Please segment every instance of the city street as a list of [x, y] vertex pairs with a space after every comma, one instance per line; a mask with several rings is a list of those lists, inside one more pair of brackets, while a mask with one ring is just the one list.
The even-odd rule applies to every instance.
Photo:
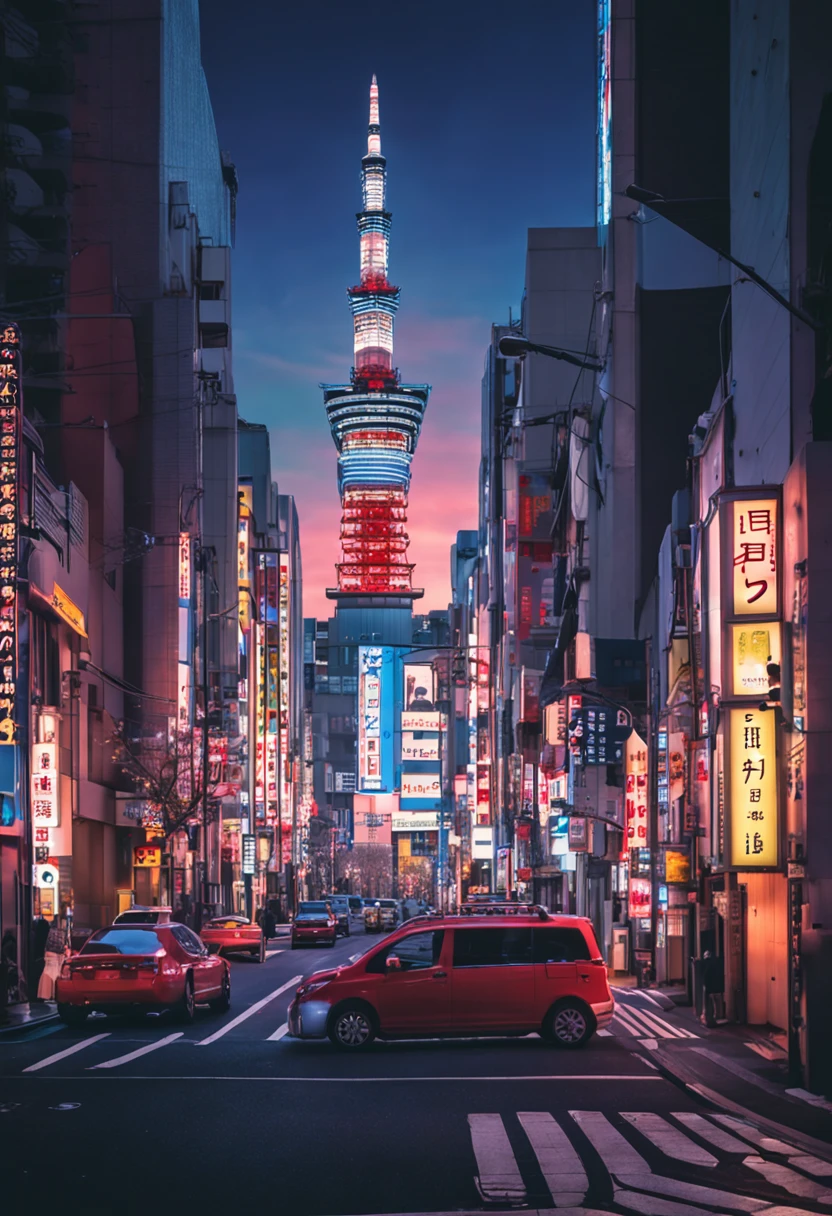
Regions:
[[611, 1029], [580, 1052], [557, 1051], [537, 1039], [380, 1043], [360, 1058], [340, 1055], [327, 1043], [303, 1043], [286, 1038], [286, 1009], [300, 977], [364, 949], [369, 940], [360, 933], [330, 949], [291, 951], [279, 938], [264, 965], [234, 960], [232, 1010], [221, 1018], [200, 1009], [193, 1025], [179, 1028], [166, 1018], [93, 1018], [80, 1030], [56, 1024], [0, 1040], [0, 1110], [3, 1133], [3, 1196], [14, 1212], [33, 1200], [93, 1216], [112, 1213], [237, 1210], [242, 1199], [264, 1210], [312, 1216], [582, 1208], [672, 1216], [701, 1211], [769, 1212], [773, 1216], [831, 1208], [832, 1165], [787, 1142], [763, 1138], [751, 1125], [729, 1120], [697, 1102], [661, 1075], [649, 1058], [653, 1043], [692, 1040], [691, 1025], [640, 994], [625, 993]]

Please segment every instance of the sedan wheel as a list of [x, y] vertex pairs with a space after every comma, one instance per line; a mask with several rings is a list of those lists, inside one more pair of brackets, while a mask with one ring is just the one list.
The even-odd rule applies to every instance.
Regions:
[[183, 994], [175, 1009], [176, 1018], [178, 1022], [185, 1024], [193, 1022], [195, 1013], [195, 1002], [193, 981], [190, 975], [186, 976]]
[[375, 1038], [375, 1029], [368, 1013], [363, 1008], [352, 1006], [342, 1010], [332, 1019], [329, 1031], [329, 1036], [333, 1044], [343, 1050], [360, 1050], [369, 1046]]
[[264, 963], [266, 960], [266, 942], [264, 937], [261, 941], [261, 943], [258, 955], [258, 959], [259, 963]]
[[223, 1014], [229, 1010], [231, 1003], [231, 994], [230, 977], [227, 967], [223, 977], [222, 987], [220, 996], [210, 1002], [210, 1007], [213, 1012]]
[[555, 1010], [550, 1022], [551, 1036], [558, 1045], [570, 1048], [580, 1047], [591, 1034], [587, 1014], [578, 1006], [567, 1005]]

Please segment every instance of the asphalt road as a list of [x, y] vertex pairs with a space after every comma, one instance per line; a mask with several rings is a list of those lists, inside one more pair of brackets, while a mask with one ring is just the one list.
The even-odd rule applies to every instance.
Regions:
[[193, 1025], [184, 1029], [163, 1018], [91, 1018], [83, 1028], [51, 1027], [0, 1042], [0, 1210], [9, 1216], [43, 1210], [94, 1216], [183, 1213], [263, 1212], [302, 1216], [346, 1216], [554, 1209], [678, 1216], [723, 1212], [792, 1216], [807, 1212], [832, 1212], [832, 1165], [804, 1154], [786, 1141], [762, 1140], [749, 1124], [728, 1125], [661, 1076], [650, 1061], [650, 1042], [690, 1033], [648, 1000], [627, 995], [609, 1033], [577, 1052], [559, 1051], [537, 1039], [379, 1043], [364, 1057], [346, 1057], [324, 1043], [300, 1043], [285, 1037], [286, 1011], [299, 977], [345, 958], [370, 943], [358, 934], [331, 949], [274, 952], [262, 966], [243, 958], [232, 963], [232, 1010], [221, 1017], [201, 1009]]

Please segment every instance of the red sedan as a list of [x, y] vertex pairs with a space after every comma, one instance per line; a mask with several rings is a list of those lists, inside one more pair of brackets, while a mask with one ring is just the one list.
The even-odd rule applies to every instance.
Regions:
[[307, 901], [299, 904], [293, 921], [291, 935], [291, 949], [310, 943], [314, 944], [321, 941], [332, 947], [336, 944], [337, 921], [328, 902], [324, 901]]
[[204, 943], [209, 946], [214, 945], [221, 953], [244, 952], [253, 955], [261, 964], [266, 960], [266, 942], [261, 927], [240, 915], [227, 915], [210, 919], [202, 927], [200, 935]]
[[208, 1003], [213, 1011], [223, 1013], [230, 1008], [230, 967], [216, 952], [211, 952], [190, 929], [180, 924], [154, 924], [148, 925], [113, 926], [94, 932], [79, 952], [64, 964], [56, 986], [58, 1016], [69, 1025], [81, 1024], [92, 1010], [110, 1013], [137, 1010], [171, 1010], [179, 1021], [186, 1023], [193, 1021], [196, 1003]]

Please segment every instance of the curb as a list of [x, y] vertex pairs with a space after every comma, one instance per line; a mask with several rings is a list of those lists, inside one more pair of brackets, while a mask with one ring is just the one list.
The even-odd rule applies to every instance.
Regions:
[[744, 1119], [759, 1129], [776, 1135], [790, 1141], [807, 1152], [832, 1163], [832, 1146], [828, 1143], [749, 1109], [703, 1084], [688, 1070], [659, 1050], [653, 1050], [650, 1055], [660, 1072], [670, 1081], [693, 1093], [706, 1102], [724, 1112]]
[[58, 1014], [57, 1011], [40, 1018], [21, 1023], [11, 1023], [0, 1025], [0, 1037], [16, 1033], [25, 1033], [39, 1028], [52, 1023], [58, 1021]]

